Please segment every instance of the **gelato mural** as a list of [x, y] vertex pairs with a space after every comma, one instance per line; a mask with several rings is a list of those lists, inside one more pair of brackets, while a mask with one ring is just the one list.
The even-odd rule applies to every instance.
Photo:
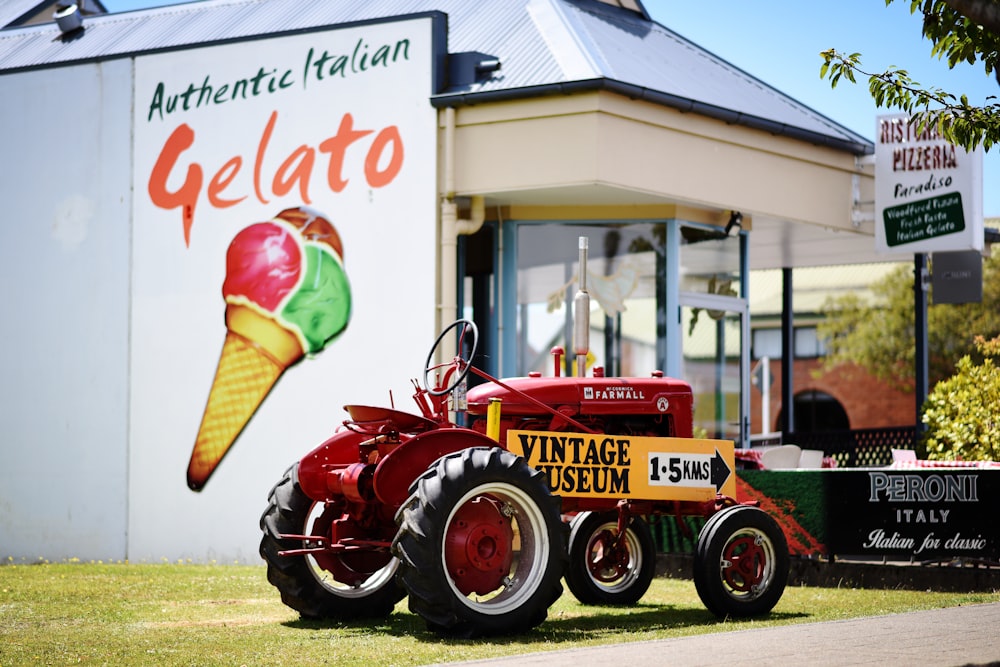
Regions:
[[[342, 427], [347, 403], [385, 404], [408, 399], [435, 327], [437, 113], [430, 103], [445, 48], [442, 15], [428, 14], [136, 57], [134, 69], [134, 145], [130, 300], [129, 537], [131, 557], [138, 560], [180, 551], [199, 561], [220, 556], [257, 563], [258, 521], [269, 491], [285, 469]], [[177, 515], [186, 517], [182, 543], [162, 526], [175, 525]], [[406, 322], [405, 336], [393, 322]]]

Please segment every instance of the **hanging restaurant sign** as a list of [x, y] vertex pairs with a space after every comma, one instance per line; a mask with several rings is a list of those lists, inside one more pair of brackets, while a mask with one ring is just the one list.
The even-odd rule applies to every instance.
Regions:
[[944, 139], [933, 125], [923, 128], [905, 113], [877, 117], [875, 155], [875, 191], [876, 249], [881, 253], [918, 253], [953, 250], [983, 250], [982, 189], [982, 149], [968, 152]]

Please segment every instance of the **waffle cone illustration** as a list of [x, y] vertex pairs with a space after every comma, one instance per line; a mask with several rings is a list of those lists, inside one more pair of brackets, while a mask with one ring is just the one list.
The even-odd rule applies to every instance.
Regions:
[[202, 489], [284, 372], [307, 356], [320, 352], [345, 329], [350, 317], [351, 301], [350, 286], [343, 268], [341, 241], [331, 223], [306, 207], [285, 210], [273, 220], [248, 226], [234, 237], [227, 252], [227, 276], [222, 290], [226, 305], [226, 335], [188, 467], [187, 484], [194, 492]]
[[284, 371], [303, 356], [303, 351], [296, 337], [280, 325], [246, 306], [232, 304], [227, 307], [227, 332], [209, 396], [187, 471], [188, 486], [195, 491], [202, 488]]

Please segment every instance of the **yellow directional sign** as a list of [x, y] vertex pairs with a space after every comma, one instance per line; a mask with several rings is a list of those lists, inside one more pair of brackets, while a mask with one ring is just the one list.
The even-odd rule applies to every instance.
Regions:
[[543, 472], [553, 493], [568, 496], [585, 497], [704, 501], [712, 499], [719, 493], [735, 498], [736, 492], [734, 443], [726, 440], [626, 436], [582, 433], [512, 430], [507, 433], [506, 443], [509, 450], [525, 457], [529, 464]]

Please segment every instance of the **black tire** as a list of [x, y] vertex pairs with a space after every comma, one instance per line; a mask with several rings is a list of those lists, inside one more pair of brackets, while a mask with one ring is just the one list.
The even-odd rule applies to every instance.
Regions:
[[708, 518], [697, 536], [694, 552], [693, 568], [694, 568], [693, 580], [699, 597], [706, 606], [707, 587], [705, 583], [707, 578], [699, 574], [699, 563], [703, 561], [707, 557], [705, 551], [709, 542], [708, 537], [712, 530], [714, 524], [724, 515], [724, 510], [720, 510]]
[[623, 606], [635, 604], [647, 591], [655, 573], [656, 550], [652, 534], [647, 523], [640, 516], [632, 517], [619, 546], [612, 548], [618, 525], [618, 512], [583, 512], [572, 519], [569, 543], [569, 562], [565, 577], [568, 588], [582, 604]]
[[409, 609], [424, 618], [430, 630], [449, 635], [467, 637], [513, 634], [529, 630], [545, 620], [548, 609], [562, 594], [561, 578], [566, 565], [566, 528], [560, 517], [560, 499], [550, 493], [544, 474], [528, 466], [523, 458], [500, 448], [471, 448], [441, 457], [412, 484], [411, 495], [395, 516], [399, 529], [393, 544], [393, 552], [401, 561], [399, 576], [409, 595]]
[[267, 564], [267, 580], [279, 590], [283, 602], [305, 618], [347, 620], [365, 617], [386, 618], [405, 593], [395, 580], [399, 561], [390, 555], [374, 552], [354, 553], [349, 556], [323, 556], [341, 572], [350, 571], [353, 581], [349, 583], [338, 582], [331, 571], [322, 567], [315, 557], [308, 555], [281, 556], [279, 551], [303, 548], [302, 540], [281, 540], [280, 534], [316, 535], [327, 534], [331, 517], [323, 515], [323, 504], [315, 502], [304, 494], [297, 483], [297, 464], [289, 468], [269, 494], [269, 505], [259, 520], [263, 536], [258, 551]]
[[695, 551], [693, 577], [698, 594], [706, 608], [720, 618], [732, 617], [738, 618], [762, 615], [771, 611], [781, 597], [788, 579], [789, 559], [786, 539], [779, 525], [763, 510], [749, 505], [737, 505], [719, 511], [708, 520], [699, 535]]

